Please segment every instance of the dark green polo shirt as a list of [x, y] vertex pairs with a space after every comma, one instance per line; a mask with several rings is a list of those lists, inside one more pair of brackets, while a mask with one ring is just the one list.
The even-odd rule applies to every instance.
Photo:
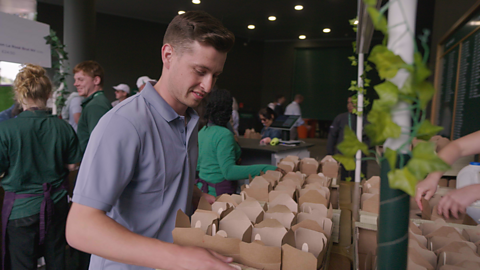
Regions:
[[83, 154], [85, 151], [91, 134], [93, 130], [102, 116], [112, 108], [111, 103], [105, 96], [103, 91], [98, 91], [86, 98], [82, 103], [82, 112], [78, 123], [77, 132], [80, 144], [80, 148]]
[[[41, 110], [36, 111], [24, 111], [15, 118], [0, 123], [0, 174], [5, 173], [4, 177], [0, 182], [5, 191], [27, 194], [39, 194], [43, 193], [42, 183], [51, 183], [54, 188], [58, 187], [67, 176], [69, 172], [65, 165], [80, 162], [81, 156], [78, 140], [73, 128], [66, 122]], [[39, 213], [43, 196], [16, 200], [9, 219], [18, 219]], [[53, 202], [58, 202], [68, 191], [60, 191], [52, 195]]]

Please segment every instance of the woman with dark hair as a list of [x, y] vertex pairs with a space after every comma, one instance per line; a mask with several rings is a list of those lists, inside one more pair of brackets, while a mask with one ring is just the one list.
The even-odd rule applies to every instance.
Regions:
[[260, 171], [275, 170], [278, 168], [269, 164], [242, 166], [235, 164], [240, 157], [241, 153], [240, 145], [235, 141], [234, 134], [226, 127], [229, 121], [232, 113], [232, 97], [228, 90], [221, 89], [213, 91], [209, 96], [209, 99], [205, 109], [205, 114], [204, 116], [207, 121], [207, 125], [198, 132], [199, 154], [197, 168], [199, 172], [199, 177], [196, 182], [197, 186], [204, 192], [216, 196], [226, 193], [230, 194], [235, 193], [237, 184], [236, 180], [246, 179], [251, 175], [252, 177], [260, 175]]
[[267, 144], [270, 143], [271, 139], [276, 138], [281, 138], [281, 130], [271, 128], [270, 126], [274, 121], [276, 117], [275, 112], [271, 109], [268, 107], [266, 108], [262, 108], [259, 112], [259, 118], [262, 123], [264, 127], [261, 132], [261, 139], [262, 137], [261, 143]]

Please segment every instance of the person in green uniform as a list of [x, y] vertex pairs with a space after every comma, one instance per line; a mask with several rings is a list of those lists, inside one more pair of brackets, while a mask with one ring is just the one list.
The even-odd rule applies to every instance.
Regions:
[[73, 71], [75, 81], [74, 85], [77, 89], [80, 96], [85, 97], [82, 103], [82, 112], [78, 122], [77, 133], [79, 140], [82, 153], [84, 153], [86, 149], [90, 136], [93, 130], [102, 116], [112, 108], [110, 101], [105, 96], [103, 91], [104, 71], [99, 63], [90, 60], [82, 62], [76, 65]]
[[198, 134], [199, 153], [197, 167], [197, 171], [199, 171], [199, 177], [196, 181], [197, 186], [204, 192], [214, 196], [218, 196], [225, 193], [231, 194], [236, 192], [236, 180], [246, 179], [250, 176], [259, 176], [261, 171], [273, 170], [277, 170], [277, 167], [266, 164], [243, 166], [235, 164], [240, 158], [241, 152], [241, 148], [235, 140], [234, 135], [226, 126], [229, 121], [232, 113], [232, 97], [229, 91], [223, 89], [219, 89], [211, 92], [205, 111], [205, 118], [208, 124], [200, 130]]
[[48, 269], [65, 269], [65, 229], [68, 210], [67, 194], [68, 174], [81, 159], [78, 139], [72, 127], [66, 122], [46, 112], [46, 103], [52, 92], [52, 85], [43, 68], [37, 65], [27, 64], [19, 73], [14, 82], [15, 99], [22, 105], [24, 111], [15, 118], [0, 123], [0, 175], [4, 174], [1, 184], [5, 191], [2, 213], [3, 256], [2, 257], [3, 269], [35, 269], [42, 248]]

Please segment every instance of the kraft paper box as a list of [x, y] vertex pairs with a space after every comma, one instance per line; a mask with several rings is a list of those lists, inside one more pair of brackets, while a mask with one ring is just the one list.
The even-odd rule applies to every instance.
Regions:
[[415, 241], [422, 247], [428, 248], [427, 247], [427, 240], [424, 236], [420, 235], [412, 234], [414, 233], [409, 232], [409, 241]]
[[432, 137], [431, 136], [430, 141], [435, 142], [436, 146], [436, 152], [438, 152], [442, 149], [451, 142], [450, 141], [450, 140], [446, 138], [439, 135], [436, 135]]
[[452, 227], [447, 226], [443, 226], [425, 236], [428, 239], [433, 237], [434, 236], [441, 236], [459, 240], [466, 241], [468, 240], [460, 234], [458, 230]]
[[[470, 225], [477, 225], [477, 224], [469, 215], [462, 213], [458, 213], [459, 218], [457, 219], [450, 215], [450, 218], [446, 220], [444, 220], [448, 223], [452, 223]], [[431, 216], [431, 220], [444, 219], [444, 217], [440, 215], [439, 216], [437, 210], [437, 206], [436, 204], [433, 208]]]
[[413, 260], [409, 258], [407, 262], [407, 269], [410, 270], [426, 270], [428, 269], [424, 267], [413, 262]]
[[333, 210], [332, 205], [331, 203], [328, 209], [327, 209], [325, 205], [321, 204], [309, 203], [303, 203], [301, 209], [300, 207], [300, 212], [310, 213], [314, 213], [313, 212], [317, 215], [331, 219], [332, 219], [333, 215]]
[[422, 233], [422, 235], [427, 235], [431, 233], [444, 226], [447, 226], [446, 222], [442, 219], [438, 219], [433, 223], [424, 223], [420, 224], [419, 229], [421, 229]]
[[326, 177], [333, 178], [338, 178], [339, 168], [339, 166], [337, 162], [327, 162], [329, 161], [322, 163], [322, 172]]
[[265, 220], [270, 219], [274, 219], [281, 223], [283, 227], [287, 228], [285, 229], [290, 229], [292, 225], [296, 223], [296, 216], [287, 206], [283, 205], [277, 205], [275, 206], [271, 206], [267, 212], [265, 214]]
[[280, 195], [276, 196], [274, 200], [269, 202], [269, 206], [270, 208], [274, 207], [278, 205], [283, 205], [287, 207], [290, 211], [294, 213], [298, 213], [298, 205], [289, 195], [285, 194], [278, 194]]
[[422, 232], [420, 228], [415, 225], [412, 221], [409, 221], [409, 229], [410, 229], [412, 233], [419, 235], [422, 235]]
[[278, 183], [275, 189], [278, 190], [283, 188], [281, 187], [287, 187], [290, 189], [299, 190], [301, 189], [301, 185], [293, 179], [289, 178], [290, 179], [284, 179]]
[[245, 242], [250, 242], [251, 240], [252, 229], [253, 227], [251, 222], [247, 215], [243, 212], [239, 210], [235, 209], [226, 216], [220, 221], [219, 229], [225, 231], [229, 238], [236, 238], [241, 240]]
[[200, 209], [197, 209], [191, 218], [191, 227], [194, 228], [199, 228], [206, 233], [210, 235], [211, 235], [212, 225], [215, 224], [218, 229], [218, 224], [220, 217], [220, 215], [212, 211], [208, 211]]
[[327, 155], [319, 162], [322, 164], [326, 163], [327, 162], [337, 162], [331, 155]]
[[363, 193], [368, 193], [379, 194], [380, 190], [380, 177], [378, 176], [373, 176], [363, 184]]
[[295, 170], [295, 163], [292, 161], [286, 160], [282, 160], [277, 164], [277, 168], [278, 167], [282, 169], [287, 173], [292, 172]]
[[474, 248], [471, 244], [471, 242], [461, 242], [455, 241], [457, 242], [452, 242], [449, 244], [439, 249], [435, 250], [435, 254], [439, 254], [442, 252], [452, 252], [464, 254], [470, 254], [477, 255]]
[[216, 202], [226, 202], [231, 204], [235, 207], [242, 202], [242, 198], [240, 195], [236, 194], [229, 195], [227, 194], [222, 194], [222, 195], [216, 198]]
[[444, 247], [452, 243], [453, 242], [462, 242], [469, 246], [471, 246], [472, 250], [476, 252], [477, 248], [475, 244], [467, 241], [460, 240], [455, 238], [451, 238], [440, 236], [435, 236], [433, 237], [428, 239], [428, 246], [427, 246], [430, 250], [435, 251]]
[[275, 176], [271, 174], [261, 174], [262, 177], [269, 182], [272, 187], [275, 187], [278, 183], [279, 181], [276, 176]]
[[429, 263], [429, 261], [424, 258], [416, 249], [410, 248], [408, 250], [408, 258], [412, 260], [415, 264], [419, 265], [427, 269], [428, 270], [433, 270], [435, 269], [434, 266]]
[[300, 161], [300, 172], [307, 175], [316, 174], [318, 173], [319, 167], [319, 162], [316, 160], [312, 158], [305, 158]]
[[260, 269], [269, 270], [280, 270], [281, 268], [282, 257], [281, 254], [281, 248], [277, 247], [270, 247], [266, 246], [261, 242], [256, 241], [249, 243], [241, 242], [239, 245], [241, 257], [239, 261], [242, 264]]
[[464, 229], [462, 233], [466, 240], [476, 243], [476, 242], [480, 241], [480, 225], [477, 225], [477, 226], [470, 229]]
[[370, 195], [369, 193], [364, 193], [361, 198], [362, 202], [362, 209], [363, 211], [372, 213], [379, 214], [379, 205], [380, 203], [379, 194], [374, 194]]
[[190, 221], [188, 217], [182, 210], [178, 210], [176, 219], [175, 228], [172, 232], [173, 238], [174, 243], [179, 245], [188, 246], [196, 246], [203, 247], [203, 237], [205, 233], [202, 229], [198, 228], [191, 228]]
[[281, 194], [285, 194], [289, 197], [293, 199], [294, 198], [295, 190], [296, 189], [284, 188], [286, 189], [279, 188], [281, 189], [276, 189], [269, 192], [269, 200], [267, 201], [271, 202], [274, 201], [276, 197]]
[[287, 230], [278, 220], [274, 219], [266, 219], [260, 223], [255, 225], [252, 231], [252, 239], [261, 241], [263, 243], [267, 246], [276, 247], [281, 247], [284, 236], [287, 234]]
[[260, 269], [251, 267], [236, 263], [233, 263], [229, 265], [233, 267], [237, 270], [262, 270]]
[[327, 237], [328, 239], [331, 236], [333, 223], [331, 219], [317, 215], [314, 213], [299, 213], [297, 216], [297, 223], [300, 223], [305, 220], [312, 220], [318, 223], [322, 228], [324, 230]]
[[409, 252], [410, 254], [410, 249], [414, 249], [419, 254], [426, 260], [427, 260], [429, 264], [433, 266], [435, 268], [437, 264], [437, 255], [432, 251], [426, 249], [420, 246], [417, 242], [413, 241], [409, 241]]
[[247, 198], [248, 197], [253, 198], [260, 202], [267, 202], [268, 200], [268, 194], [271, 190], [271, 186], [269, 182], [262, 177], [261, 176], [257, 176], [246, 187], [242, 192], [243, 193], [244, 192]]
[[315, 190], [317, 191], [324, 197], [329, 201], [330, 199], [330, 190], [326, 187], [317, 186], [316, 184], [308, 184], [304, 186], [304, 188], [299, 191], [299, 193], [300, 197], [310, 190]]
[[298, 201], [301, 208], [302, 204], [307, 202], [310, 203], [316, 203], [325, 205], [327, 208], [329, 205], [329, 204], [328, 200], [317, 191], [315, 190], [310, 190], [307, 192], [302, 196], [301, 195]]
[[310, 174], [312, 175], [308, 175], [306, 179], [306, 184], [309, 184], [318, 183], [323, 186], [328, 187], [331, 185], [331, 178], [328, 178], [324, 176], [321, 176], [317, 174]]
[[444, 265], [456, 265], [462, 263], [466, 262], [464, 261], [471, 262], [480, 263], [480, 257], [470, 254], [464, 254], [452, 252], [441, 252], [438, 257], [438, 263], [437, 267], [439, 268]]
[[264, 219], [265, 210], [266, 204], [263, 208], [258, 201], [252, 198], [247, 198], [246, 200], [239, 204], [236, 208], [236, 209], [245, 213], [249, 219], [253, 224], [256, 224], [260, 222]]
[[254, 129], [246, 129], [244, 134], [244, 138], [255, 139], [261, 139], [261, 134], [257, 132], [256, 133]]
[[272, 170], [270, 170], [265, 172], [266, 175], [269, 175], [275, 178], [277, 182], [281, 180], [280, 179], [284, 176], [283, 175], [281, 172]]
[[302, 187], [305, 181], [305, 178], [303, 174], [299, 172], [290, 172], [283, 176], [282, 181], [283, 182], [288, 180], [292, 180], [294, 182], [299, 186]]

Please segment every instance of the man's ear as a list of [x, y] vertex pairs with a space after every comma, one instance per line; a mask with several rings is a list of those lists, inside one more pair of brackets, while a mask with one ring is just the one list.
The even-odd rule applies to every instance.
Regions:
[[101, 81], [101, 78], [99, 76], [95, 76], [93, 80], [95, 86], [96, 84], [96, 86], [100, 85]]
[[171, 64], [174, 52], [174, 49], [172, 45], [168, 43], [167, 43], [162, 46], [162, 59], [164, 66], [168, 69], [169, 69]]

